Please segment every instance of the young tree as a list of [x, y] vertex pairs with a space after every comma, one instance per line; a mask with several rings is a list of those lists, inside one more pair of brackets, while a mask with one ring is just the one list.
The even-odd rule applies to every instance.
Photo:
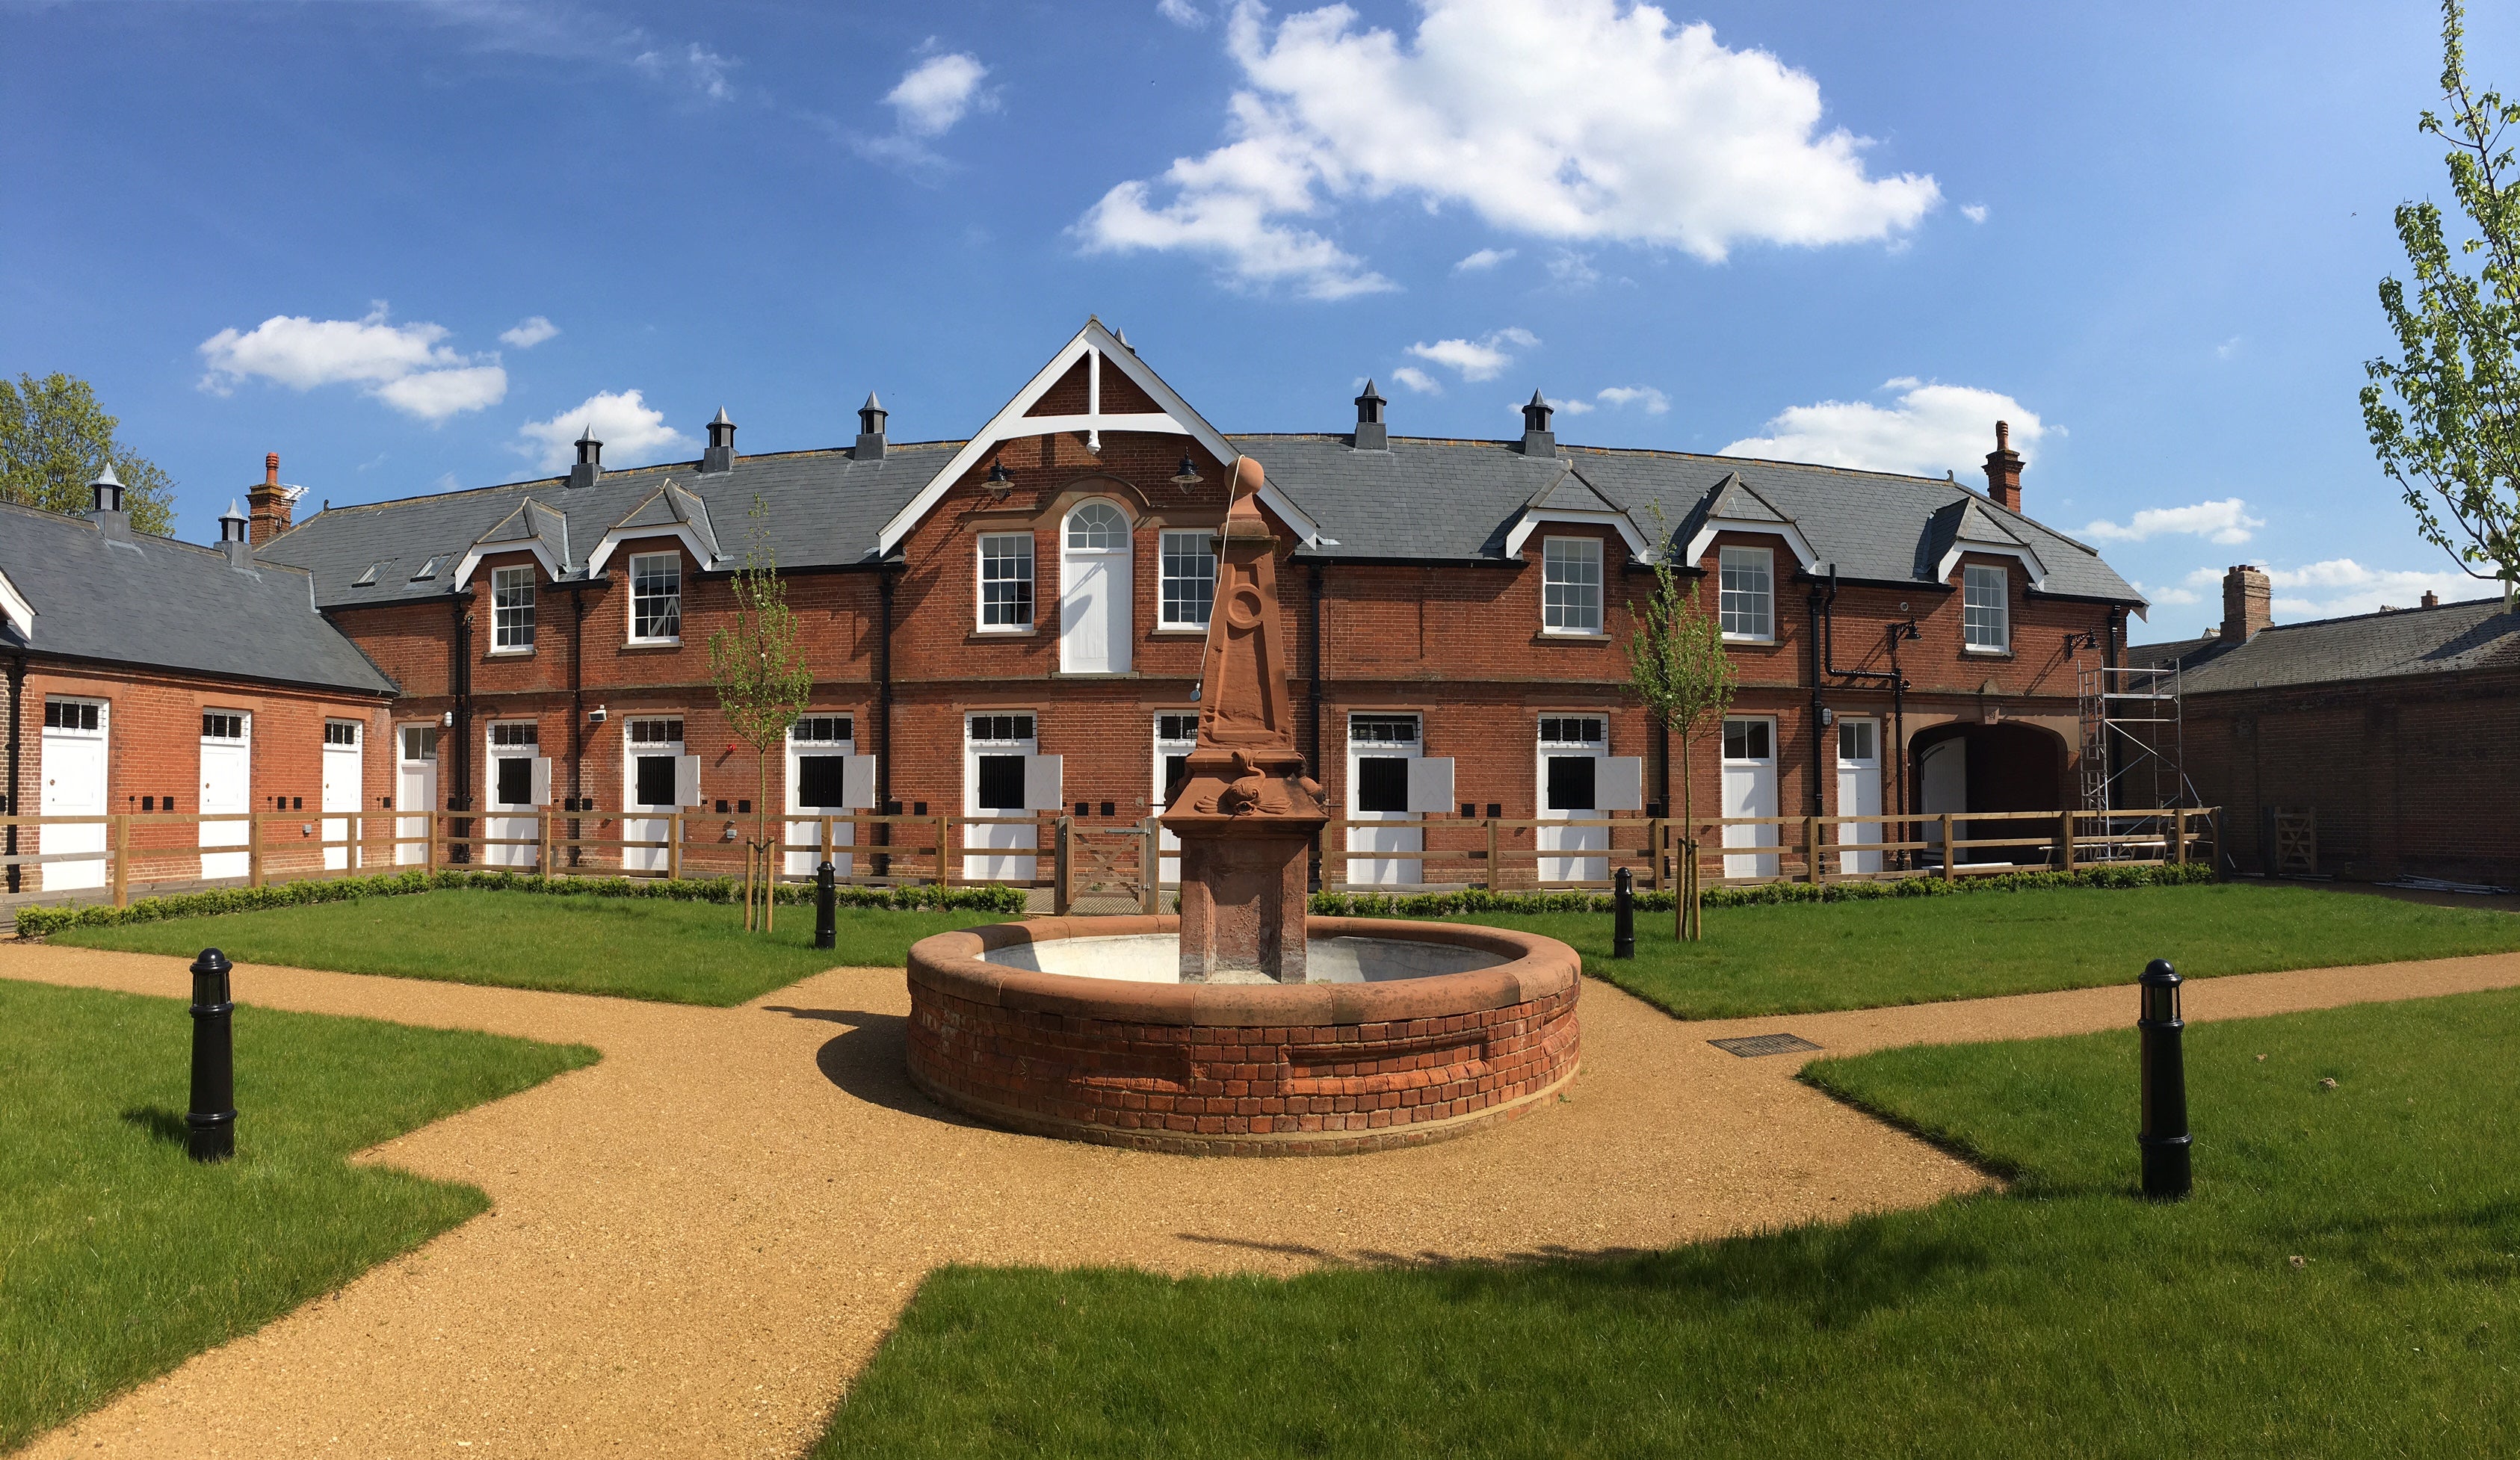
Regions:
[[[2401, 281], [2390, 277], [2379, 285], [2379, 298], [2404, 354], [2403, 361], [2370, 360], [2360, 402], [2381, 465], [2416, 514], [2421, 532], [2476, 578], [2501, 581], [2506, 611], [2520, 593], [2520, 184], [2506, 133], [2520, 118], [2520, 104], [2473, 88], [2463, 66], [2463, 7], [2455, 0], [2443, 5], [2444, 93], [2450, 115], [2422, 112], [2419, 129], [2452, 144], [2446, 158], [2453, 194], [2474, 232], [2453, 244], [2446, 238], [2443, 211], [2431, 201], [2402, 203], [2394, 216], [2417, 288], [2412, 305]], [[2459, 267], [2452, 253], [2479, 259], [2472, 273]]]
[[[747, 550], [743, 565], [730, 581], [736, 611], [734, 625], [714, 632], [709, 642], [713, 681], [723, 710], [737, 737], [756, 749], [757, 775], [755, 850], [767, 843], [767, 760], [808, 704], [814, 679], [797, 642], [797, 623], [787, 602], [768, 535], [766, 502], [756, 493], [751, 509]], [[762, 927], [769, 927], [769, 889], [765, 884]], [[751, 909], [747, 904], [746, 923], [751, 926]]]
[[1719, 617], [1698, 610], [1695, 583], [1683, 593], [1669, 552], [1670, 535], [1658, 503], [1651, 509], [1661, 549], [1652, 564], [1656, 589], [1642, 610], [1631, 604], [1633, 626], [1629, 646], [1632, 686], [1649, 713], [1665, 725], [1680, 746], [1681, 850], [1675, 930], [1680, 941], [1695, 941], [1702, 937], [1696, 830], [1694, 824], [1690, 742], [1710, 721], [1719, 726], [1735, 688], [1738, 675], [1723, 646]]
[[57, 372], [42, 378], [22, 374], [15, 383], [0, 377], [0, 500], [68, 514], [85, 513], [92, 507], [88, 485], [110, 460], [125, 486], [124, 502], [136, 529], [157, 534], [171, 533], [173, 481], [161, 468], [124, 446], [115, 435], [119, 420], [103, 409], [88, 382]]

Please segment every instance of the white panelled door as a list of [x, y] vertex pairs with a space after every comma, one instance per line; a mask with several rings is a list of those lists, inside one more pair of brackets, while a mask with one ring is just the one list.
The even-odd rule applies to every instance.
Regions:
[[[855, 754], [853, 716], [811, 714], [799, 718], [788, 731], [787, 757], [788, 812], [791, 815], [843, 815], [852, 809], [848, 792], [848, 762]], [[812, 877], [820, 870], [820, 819], [788, 821], [784, 840], [790, 846], [812, 847], [816, 850], [787, 852], [785, 859], [787, 875]], [[855, 824], [836, 821], [832, 827], [834, 876], [845, 879], [852, 874], [853, 857], [837, 849], [854, 845]]]
[[361, 821], [354, 814], [360, 811], [363, 792], [363, 728], [358, 722], [330, 720], [325, 723], [322, 768], [321, 808], [325, 815], [320, 831], [326, 843], [347, 842], [351, 845], [326, 845], [323, 862], [328, 870], [343, 870], [362, 863], [363, 849], [357, 846]]
[[[665, 842], [672, 833], [671, 814], [683, 810], [680, 764], [685, 755], [684, 723], [680, 718], [638, 717], [624, 723], [624, 775], [622, 834], [624, 841]], [[671, 851], [662, 845], [652, 847], [624, 847], [622, 863], [625, 871], [666, 872]]]
[[[1723, 815], [1728, 818], [1772, 818], [1778, 815], [1778, 768], [1776, 754], [1776, 721], [1763, 717], [1729, 717], [1725, 720], [1722, 775]], [[1778, 855], [1726, 855], [1724, 875], [1729, 878], [1773, 877], [1778, 875]], [[1773, 848], [1778, 844], [1778, 826], [1768, 824], [1751, 826], [1725, 826], [1723, 840], [1726, 847]]]
[[[103, 817], [107, 814], [108, 757], [111, 706], [104, 701], [47, 698], [41, 745], [39, 816]], [[107, 826], [102, 820], [89, 824], [42, 826], [37, 834], [36, 850], [45, 855], [96, 852], [97, 857], [41, 863], [41, 885], [45, 892], [102, 887], [107, 881]]]
[[[1161, 712], [1154, 717], [1152, 764], [1153, 784], [1150, 804], [1159, 816], [1170, 809], [1170, 792], [1187, 776], [1187, 759], [1195, 745], [1198, 718], [1196, 711]], [[1171, 830], [1158, 827], [1160, 857], [1158, 878], [1161, 884], [1178, 886], [1180, 878], [1179, 839]]]
[[1130, 520], [1116, 504], [1095, 498], [1079, 504], [1066, 514], [1061, 531], [1060, 634], [1060, 669], [1067, 673], [1123, 673], [1132, 668], [1133, 553]]
[[[204, 816], [247, 814], [252, 812], [250, 778], [250, 714], [231, 711], [204, 711], [200, 748], [201, 787], [199, 809]], [[205, 852], [201, 856], [201, 875], [204, 880], [248, 877], [251, 856], [248, 851]], [[247, 846], [251, 835], [248, 821], [236, 820], [201, 822], [198, 842], [202, 848]]]
[[[1353, 821], [1390, 823], [1350, 826], [1346, 849], [1352, 854], [1423, 852], [1422, 824], [1409, 807], [1409, 766], [1422, 754], [1421, 722], [1418, 714], [1350, 714], [1347, 758], [1347, 817]], [[1350, 884], [1390, 885], [1422, 881], [1422, 863], [1418, 859], [1351, 855], [1346, 863], [1346, 879]]]
[[[1882, 815], [1882, 785], [1878, 720], [1867, 717], [1838, 719], [1837, 814], [1844, 817]], [[1839, 855], [1841, 872], [1851, 874], [1878, 872], [1881, 868], [1882, 857], [1878, 851], [1843, 851]], [[1834, 839], [1842, 844], [1882, 842], [1881, 823], [1841, 823]]]
[[[1604, 819], [1598, 808], [1598, 774], [1607, 755], [1606, 718], [1598, 716], [1544, 716], [1539, 722], [1538, 818], [1545, 823], [1537, 829], [1537, 850], [1543, 853], [1602, 853], [1609, 847], [1609, 827], [1544, 824], [1552, 821]], [[1539, 882], [1606, 881], [1609, 875], [1606, 856], [1543, 856], [1537, 860]]]
[[396, 805], [399, 810], [424, 814], [396, 817], [394, 863], [414, 865], [426, 863], [428, 854], [428, 839], [430, 823], [427, 815], [438, 807], [438, 727], [431, 725], [405, 725], [396, 729], [397, 754]]
[[[488, 809], [494, 814], [486, 818], [482, 834], [489, 839], [527, 842], [537, 840], [538, 824], [532, 814], [539, 810], [548, 793], [548, 774], [539, 774], [538, 726], [532, 722], [499, 722], [489, 726], [488, 758]], [[539, 857], [537, 845], [487, 845], [481, 861], [492, 866], [531, 866]]]
[[[965, 816], [976, 818], [1028, 818], [1031, 812], [1027, 792], [1028, 771], [1038, 752], [1036, 717], [1030, 713], [993, 712], [967, 716]], [[1025, 820], [1009, 824], [965, 825], [963, 874], [967, 880], [1030, 881], [1037, 876], [1038, 822]], [[986, 849], [975, 855], [967, 849]]]

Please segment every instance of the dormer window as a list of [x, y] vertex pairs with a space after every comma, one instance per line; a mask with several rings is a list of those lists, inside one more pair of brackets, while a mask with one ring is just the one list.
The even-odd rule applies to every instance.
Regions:
[[677, 553], [633, 555], [630, 561], [632, 599], [630, 642], [667, 644], [680, 642], [680, 604], [682, 582], [682, 558]]
[[494, 569], [492, 578], [493, 652], [525, 652], [531, 650], [534, 641], [536, 584], [533, 567], [520, 565]]
[[1973, 652], [2004, 652], [2009, 650], [2008, 597], [2008, 571], [2001, 565], [1968, 564], [1963, 567], [1963, 621], [1965, 648]]
[[1774, 642], [1775, 634], [1772, 550], [1760, 548], [1727, 547], [1721, 550], [1719, 561], [1719, 606], [1722, 635], [1728, 642]]

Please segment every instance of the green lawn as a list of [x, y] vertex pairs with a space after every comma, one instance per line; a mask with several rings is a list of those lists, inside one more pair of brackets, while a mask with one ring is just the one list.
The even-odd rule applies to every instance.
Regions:
[[2136, 1197], [2134, 1034], [1891, 1052], [1818, 1066], [1825, 1086], [1926, 1130], [2019, 1177], [2015, 1190], [1898, 1215], [1623, 1258], [1410, 1270], [1337, 1270], [1294, 1279], [1168, 1279], [1131, 1272], [950, 1269], [931, 1276], [834, 1419], [818, 1456], [1651, 1455], [1790, 1457], [1995, 1455], [2473, 1456], [2520, 1450], [2520, 994], [2502, 993], [2197, 1027], [2187, 1036], [2198, 1191], [2185, 1205], [2151, 1207]]
[[840, 908], [835, 951], [815, 951], [811, 907], [780, 907], [773, 936], [746, 933], [737, 907], [702, 903], [459, 889], [103, 928], [78, 928], [52, 935], [57, 943], [191, 956], [214, 945], [236, 961], [731, 1006], [830, 967], [902, 965], [912, 943], [932, 933], [1004, 920], [1003, 914]]
[[348, 1153], [595, 1060], [592, 1049], [241, 1006], [235, 1017], [239, 1120], [235, 1160], [198, 1167], [183, 1154], [191, 1020], [180, 1000], [0, 981], [0, 1452], [204, 1349], [250, 1330], [487, 1208], [478, 1189], [343, 1162]]
[[2481, 909], [2437, 907], [2305, 888], [2208, 884], [2128, 889], [2062, 889], [1923, 898], [1707, 909], [1704, 941], [1692, 948], [1674, 941], [1669, 912], [1638, 914], [1638, 956], [1631, 962], [1611, 959], [1612, 920], [1603, 914], [1471, 915], [1451, 919], [1518, 928], [1557, 938], [1578, 949], [1588, 974], [1611, 981], [1683, 1018], [1716, 1018], [1881, 1006], [2132, 982], [2149, 958], [2167, 957], [2188, 978], [2520, 950], [2520, 916]]

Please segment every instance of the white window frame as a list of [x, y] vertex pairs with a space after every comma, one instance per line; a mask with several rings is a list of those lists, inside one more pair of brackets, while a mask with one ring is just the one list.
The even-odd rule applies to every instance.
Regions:
[[[683, 560], [679, 552], [631, 554], [628, 568], [630, 598], [626, 642], [632, 644], [678, 645], [683, 642], [680, 632], [683, 592]], [[639, 632], [642, 598], [661, 596], [652, 594], [643, 594], [641, 580], [642, 565], [668, 561], [672, 568], [671, 611], [674, 631], [668, 635], [643, 635]]]
[[[1770, 643], [1776, 642], [1776, 609], [1774, 551], [1766, 548], [1728, 546], [1719, 550], [1718, 570], [1719, 609], [1723, 641], [1735, 642]], [[1754, 607], [1758, 628], [1735, 628], [1736, 623], [1749, 624]], [[1734, 584], [1736, 573], [1745, 580], [1740, 587]], [[1755, 586], [1746, 580], [1755, 578]]]
[[1543, 539], [1543, 632], [1553, 636], [1599, 637], [1603, 634], [1603, 553], [1600, 539], [1588, 537], [1548, 537]]
[[529, 654], [533, 649], [537, 593], [534, 567], [528, 564], [494, 568], [491, 577], [491, 597], [493, 637], [492, 653]]
[[[1036, 630], [1038, 614], [1038, 584], [1037, 546], [1032, 531], [979, 534], [975, 548], [975, 631], [985, 634], [1029, 634]], [[992, 584], [1022, 584], [1022, 619], [992, 622], [989, 590]], [[1012, 544], [1021, 544], [1020, 575], [991, 578], [991, 549], [994, 544], [1002, 550]]]
[[[1214, 529], [1165, 530], [1159, 536], [1158, 612], [1157, 628], [1173, 630], [1206, 630], [1212, 613], [1218, 562], [1213, 544], [1217, 535]], [[1194, 618], [1177, 614], [1177, 600], [1194, 600], [1197, 612]], [[1177, 555], [1185, 568], [1193, 560], [1204, 563], [1203, 574], [1176, 571]]]
[[1964, 650], [1984, 654], [2009, 654], [2009, 571], [2001, 564], [1965, 563], [1961, 569]]

